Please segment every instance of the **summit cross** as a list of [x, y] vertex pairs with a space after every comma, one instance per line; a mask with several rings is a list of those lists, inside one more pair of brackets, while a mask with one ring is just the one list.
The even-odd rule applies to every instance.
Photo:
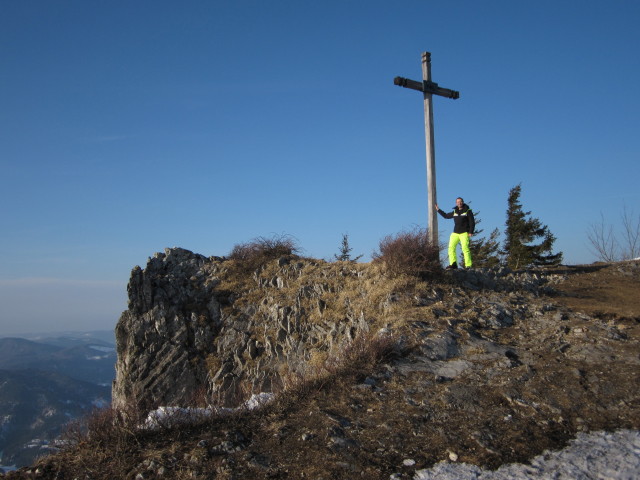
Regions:
[[423, 82], [416, 81], [401, 77], [394, 77], [394, 84], [406, 88], [417, 90], [423, 92], [424, 102], [425, 129], [426, 147], [427, 180], [428, 200], [428, 231], [429, 239], [433, 245], [439, 245], [437, 221], [437, 213], [435, 209], [436, 197], [435, 152], [434, 144], [433, 111], [432, 96], [437, 95], [453, 99], [458, 99], [460, 95], [458, 91], [443, 88], [431, 80], [431, 52], [422, 52], [422, 66]]

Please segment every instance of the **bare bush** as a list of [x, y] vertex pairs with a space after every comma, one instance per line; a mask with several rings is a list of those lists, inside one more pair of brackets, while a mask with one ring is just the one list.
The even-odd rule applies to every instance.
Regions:
[[601, 212], [601, 220], [599, 224], [590, 224], [587, 234], [587, 238], [594, 253], [600, 261], [610, 262], [618, 260], [618, 244], [614, 234], [612, 225], [606, 225], [603, 214]]
[[328, 372], [335, 375], [340, 374], [359, 374], [370, 369], [395, 351], [397, 343], [397, 339], [390, 335], [377, 335], [373, 336], [362, 334], [357, 336], [343, 348], [339, 355], [332, 358], [330, 357], [326, 366]]
[[283, 234], [281, 235], [274, 235], [271, 237], [258, 237], [248, 242], [235, 245], [228, 256], [230, 260], [235, 260], [238, 264], [243, 266], [245, 271], [253, 271], [263, 265], [268, 261], [287, 256], [298, 255], [300, 252], [300, 248], [293, 237], [289, 235]]
[[622, 260], [628, 260], [640, 257], [640, 215], [636, 216], [625, 206], [620, 216], [621, 226], [619, 233], [616, 233], [613, 225], [607, 224], [603, 214], [600, 215], [600, 222], [595, 224], [591, 224], [587, 232], [587, 236], [592, 252], [597, 256], [599, 261], [612, 262]]
[[440, 274], [442, 270], [439, 258], [440, 249], [439, 245], [431, 243], [427, 229], [416, 229], [412, 231], [400, 233], [394, 236], [390, 235], [381, 240], [379, 246], [379, 252], [373, 252], [373, 262], [383, 262], [391, 275], [408, 275], [418, 277], [422, 279], [434, 278]]
[[292, 237], [283, 233], [283, 235], [275, 235], [271, 237], [258, 237], [248, 242], [235, 245], [229, 255], [230, 259], [242, 261], [248, 261], [278, 258], [282, 256], [299, 254], [300, 249]]
[[623, 256], [622, 260], [628, 260], [638, 258], [640, 255], [640, 214], [634, 218], [633, 212], [628, 210], [625, 205], [621, 218], [623, 230], [624, 245]]
[[126, 450], [132, 442], [137, 442], [138, 430], [138, 425], [141, 417], [138, 409], [133, 407], [119, 410], [111, 406], [106, 408], [96, 409], [87, 415], [68, 424], [61, 436], [62, 442], [69, 448], [79, 447], [85, 444], [91, 445], [95, 447], [111, 449], [115, 452]]

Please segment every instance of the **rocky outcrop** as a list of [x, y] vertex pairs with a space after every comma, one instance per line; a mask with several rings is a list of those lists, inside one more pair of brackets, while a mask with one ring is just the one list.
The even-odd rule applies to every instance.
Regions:
[[330, 301], [322, 298], [339, 294], [344, 277], [360, 278], [363, 268], [347, 265], [337, 271], [329, 269], [307, 280], [301, 279], [310, 270], [317, 270], [320, 262], [285, 258], [273, 261], [269, 269], [247, 274], [250, 278], [250, 288], [230, 289], [239, 276], [228, 268], [229, 262], [217, 257], [208, 258], [180, 248], [171, 248], [150, 258], [145, 268], [134, 267], [128, 287], [129, 307], [122, 315], [116, 327], [117, 352], [116, 379], [113, 386], [113, 403], [118, 409], [133, 405], [146, 410], [161, 405], [178, 406], [206, 400], [226, 405], [239, 404], [250, 392], [275, 390], [287, 375], [302, 375], [307, 361], [317, 352], [334, 352], [360, 332], [369, 328], [362, 311], [357, 312], [348, 305], [342, 305], [339, 318], [324, 313]]
[[128, 287], [129, 307], [122, 315], [116, 327], [116, 338], [118, 358], [112, 396], [114, 405], [121, 408], [132, 403], [147, 408], [159, 403], [181, 403], [192, 401], [195, 391], [207, 382], [207, 373], [204, 361], [206, 356], [215, 352], [214, 340], [220, 328], [221, 319], [220, 306], [210, 286], [203, 282], [203, 268], [208, 260], [204, 257], [182, 249], [167, 249], [165, 254], [157, 254], [150, 258], [144, 271], [139, 266], [133, 269]]

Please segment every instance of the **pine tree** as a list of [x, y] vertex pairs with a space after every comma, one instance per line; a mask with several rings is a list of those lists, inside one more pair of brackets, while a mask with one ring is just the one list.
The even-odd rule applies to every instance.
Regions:
[[485, 267], [490, 268], [499, 265], [500, 261], [499, 252], [500, 254], [500, 244], [498, 238], [500, 234], [498, 227], [492, 231], [488, 238], [480, 237], [484, 230], [477, 228], [481, 222], [480, 215], [480, 211], [474, 211], [475, 227], [475, 232], [470, 241], [470, 249], [474, 267]]
[[349, 244], [348, 238], [348, 234], [342, 234], [342, 242], [340, 250], [338, 255], [334, 255], [335, 260], [340, 261], [351, 261], [355, 262], [363, 256], [360, 255], [352, 260], [350, 253], [352, 249]]
[[[490, 268], [500, 264], [500, 259], [499, 255], [500, 251], [500, 244], [498, 238], [500, 234], [499, 229], [495, 228], [491, 233], [488, 238], [483, 238], [477, 239], [475, 233], [470, 243], [470, 248], [472, 255], [473, 265], [477, 267], [486, 267]], [[481, 229], [477, 234], [482, 233]]]
[[[502, 252], [505, 256], [508, 267], [514, 269], [522, 268], [532, 265], [538, 266], [559, 264], [562, 260], [562, 252], [554, 254], [550, 252], [556, 239], [547, 226], [542, 224], [539, 219], [529, 217], [531, 212], [524, 212], [519, 201], [521, 190], [521, 183], [509, 191], [504, 248]], [[542, 242], [538, 244], [531, 244], [536, 238], [542, 238]]]

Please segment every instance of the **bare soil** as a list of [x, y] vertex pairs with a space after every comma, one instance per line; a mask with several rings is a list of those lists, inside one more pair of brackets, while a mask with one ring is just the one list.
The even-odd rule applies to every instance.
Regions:
[[557, 287], [559, 295], [555, 300], [568, 308], [602, 318], [607, 317], [613, 319], [633, 319], [638, 320], [640, 316], [640, 278], [637, 271], [635, 273], [625, 268], [626, 262], [619, 264], [596, 264], [585, 266], [564, 267], [561, 271], [567, 275], [567, 280]]

